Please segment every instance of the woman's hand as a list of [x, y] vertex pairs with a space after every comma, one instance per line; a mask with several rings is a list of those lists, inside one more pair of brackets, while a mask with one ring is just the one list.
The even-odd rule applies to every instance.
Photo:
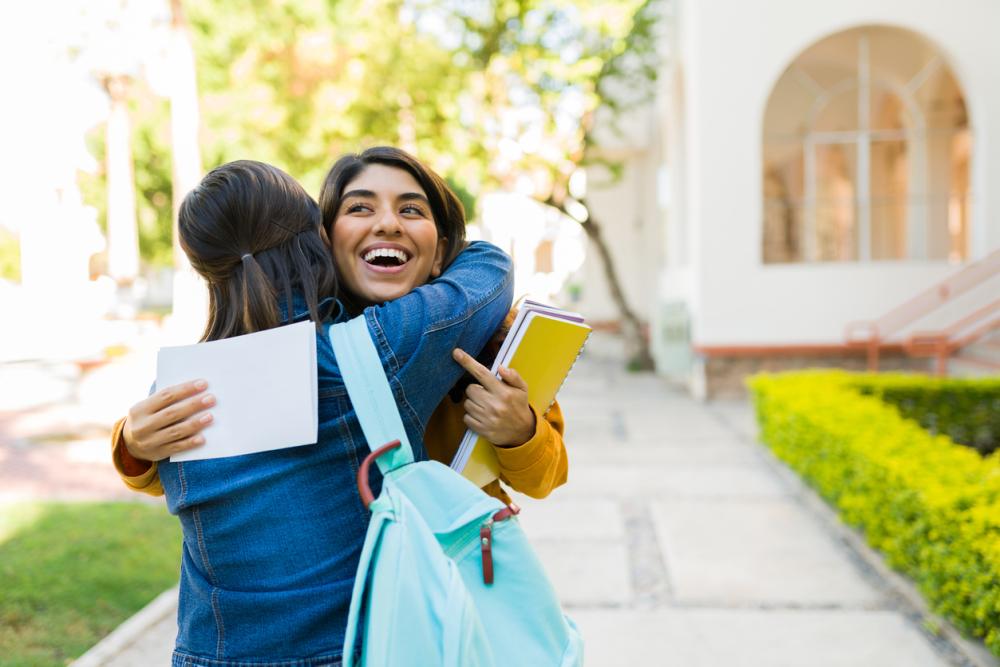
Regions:
[[148, 461], [159, 461], [169, 456], [204, 444], [205, 438], [200, 432], [212, 422], [212, 414], [203, 411], [215, 405], [215, 396], [201, 394], [208, 386], [202, 379], [168, 387], [156, 392], [130, 409], [122, 432], [123, 442], [133, 458]]
[[527, 398], [527, 384], [515, 370], [500, 368], [500, 379], [463, 350], [455, 349], [452, 357], [480, 384], [470, 384], [466, 391], [464, 422], [468, 427], [497, 446], [515, 446], [523, 444], [533, 437], [536, 426], [534, 413], [529, 406]]

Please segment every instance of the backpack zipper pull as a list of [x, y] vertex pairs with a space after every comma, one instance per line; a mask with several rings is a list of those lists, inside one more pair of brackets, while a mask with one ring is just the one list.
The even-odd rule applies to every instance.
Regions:
[[485, 585], [492, 585], [494, 578], [492, 552], [492, 529], [493, 519], [489, 519], [481, 526], [480, 533], [480, 542], [482, 554], [482, 558], [483, 580]]

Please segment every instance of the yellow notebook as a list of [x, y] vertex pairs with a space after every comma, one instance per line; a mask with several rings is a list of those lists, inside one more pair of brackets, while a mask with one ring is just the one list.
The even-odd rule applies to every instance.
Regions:
[[[591, 331], [579, 315], [528, 301], [520, 310], [494, 362], [492, 370], [496, 374], [501, 366], [516, 370], [528, 384], [528, 401], [539, 417], [543, 416], [548, 410], [579, 355]], [[469, 429], [465, 435], [450, 466], [481, 487], [499, 478], [499, 463], [492, 444]]]

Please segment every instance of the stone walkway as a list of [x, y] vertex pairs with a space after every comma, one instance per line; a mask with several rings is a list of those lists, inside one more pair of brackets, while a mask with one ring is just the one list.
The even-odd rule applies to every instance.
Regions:
[[[844, 543], [839, 529], [803, 502], [801, 487], [791, 482], [755, 441], [752, 415], [746, 402], [699, 404], [655, 377], [624, 374], [612, 363], [586, 359], [579, 364], [562, 395], [571, 461], [570, 482], [543, 502], [524, 498], [522, 518], [569, 612], [584, 633], [588, 666], [673, 665], [688, 667], [924, 667], [965, 664], [952, 647], [922, 630], [919, 617], [903, 604], [886, 582]], [[124, 636], [112, 656], [90, 663], [126, 667], [166, 664], [175, 629], [171, 604], [136, 644]]]

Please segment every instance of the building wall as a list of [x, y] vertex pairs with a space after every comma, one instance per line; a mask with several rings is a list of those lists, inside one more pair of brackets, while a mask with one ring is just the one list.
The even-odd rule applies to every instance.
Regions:
[[[659, 154], [650, 138], [657, 135], [657, 116], [651, 106], [631, 115], [620, 124], [625, 131], [622, 135], [607, 130], [600, 136], [602, 149], [607, 157], [625, 162], [625, 169], [620, 180], [612, 181], [604, 168], [588, 169], [586, 198], [592, 217], [599, 222], [615, 263], [623, 290], [630, 305], [645, 321], [660, 299], [655, 283], [664, 261], [663, 226], [656, 205], [656, 173]], [[579, 286], [579, 300], [572, 306], [592, 321], [619, 320], [619, 312], [611, 296], [602, 263], [595, 247], [588, 239], [585, 262], [569, 282]]]
[[[845, 325], [854, 320], [874, 318], [957, 269], [944, 262], [920, 261], [789, 265], [763, 265], [761, 258], [761, 139], [763, 114], [770, 90], [785, 67], [810, 44], [842, 29], [884, 23], [916, 31], [940, 47], [963, 86], [970, 114], [974, 141], [972, 160], [973, 214], [969, 254], [973, 259], [1000, 245], [1000, 107], [1000, 44], [994, 29], [1000, 22], [1000, 3], [990, 0], [879, 0], [842, 0], [836, 3], [771, 0], [751, 3], [744, 0], [680, 0], [677, 45], [682, 84], [682, 150], [671, 169], [683, 171], [683, 206], [675, 211], [682, 215], [694, 278], [686, 294], [691, 312], [693, 340], [699, 345], [834, 343], [842, 341]], [[672, 267], [660, 279], [670, 285]]]

